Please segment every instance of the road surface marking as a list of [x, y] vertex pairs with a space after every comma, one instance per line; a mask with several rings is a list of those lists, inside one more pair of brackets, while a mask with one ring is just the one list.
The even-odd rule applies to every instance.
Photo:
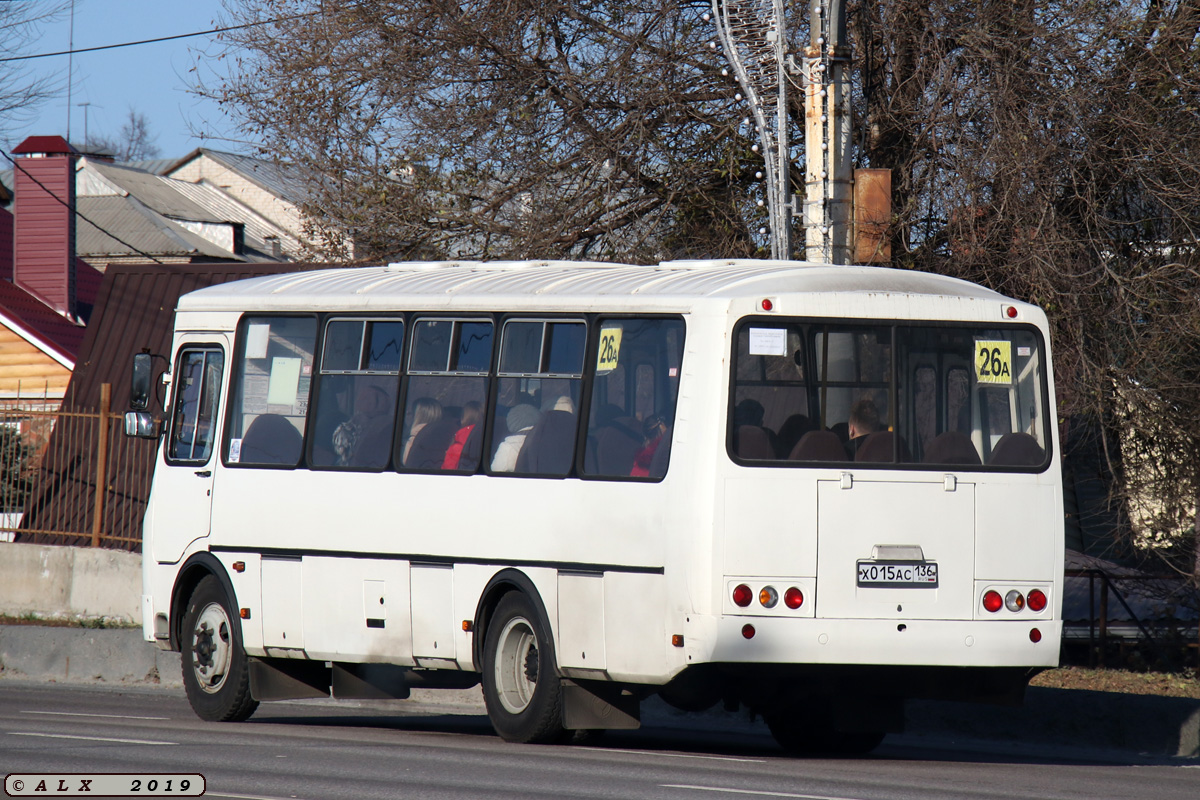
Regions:
[[662, 784], [661, 788], [672, 788], [696, 791], [706, 791], [732, 794], [786, 798], [792, 798], [798, 800], [857, 800], [853, 798], [834, 797], [830, 796], [749, 790], [692, 785]]
[[9, 735], [14, 735], [47, 738], [52, 738], [120, 743], [140, 744], [151, 745], [176, 745], [179, 743], [160, 741], [117, 738], [98, 737], [30, 732], [9, 732]]
[[30, 710], [23, 710], [18, 713], [36, 715], [70, 716], [74, 717], [105, 718], [139, 720], [157, 720], [166, 721], [170, 719], [166, 717], [148, 716], [140, 716], [105, 714], [83, 713], [75, 712], [36, 711]]
[[579, 747], [572, 750], [585, 750], [602, 753], [613, 753], [632, 754], [646, 756], [656, 756], [680, 758], [712, 760], [753, 763], [766, 763], [766, 759], [760, 759], [725, 756], [700, 755], [640, 750], [628, 750], [598, 747]]

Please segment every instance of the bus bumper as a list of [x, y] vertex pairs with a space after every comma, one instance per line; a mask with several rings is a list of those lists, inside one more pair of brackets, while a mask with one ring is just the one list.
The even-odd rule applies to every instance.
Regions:
[[1032, 618], [1020, 621], [966, 620], [859, 620], [795, 619], [732, 615], [719, 618], [716, 640], [708, 661], [731, 663], [904, 665], [909, 666], [1019, 667], [1056, 667], [1059, 661], [1062, 620]]

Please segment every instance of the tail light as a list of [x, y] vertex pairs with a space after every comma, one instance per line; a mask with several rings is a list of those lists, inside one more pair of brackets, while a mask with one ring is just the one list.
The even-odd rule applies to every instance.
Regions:
[[739, 584], [733, 591], [732, 598], [734, 603], [738, 606], [743, 608], [749, 606], [753, 598], [753, 592], [746, 584]]
[[791, 609], [798, 609], [804, 603], [804, 596], [800, 589], [796, 587], [792, 587], [785, 591], [784, 599], [785, 605]]
[[1000, 594], [993, 590], [988, 590], [983, 597], [983, 605], [986, 610], [993, 613], [997, 612], [1004, 606], [1004, 601]]
[[1046, 596], [1041, 590], [1035, 589], [1030, 591], [1027, 597], [1028, 608], [1032, 611], [1039, 612], [1045, 609], [1048, 601]]

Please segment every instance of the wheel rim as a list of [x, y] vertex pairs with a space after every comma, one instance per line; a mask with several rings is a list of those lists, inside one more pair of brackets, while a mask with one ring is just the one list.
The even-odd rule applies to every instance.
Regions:
[[197, 619], [192, 635], [192, 667], [194, 675], [200, 688], [209, 694], [219, 692], [226, 682], [233, 652], [233, 645], [230, 620], [223, 606], [216, 602], [206, 605]]
[[534, 694], [538, 677], [538, 645], [536, 636], [530, 623], [522, 617], [516, 617], [506, 624], [499, 635], [496, 659], [494, 666], [494, 675], [498, 698], [506, 711], [511, 714], [520, 714], [528, 708]]

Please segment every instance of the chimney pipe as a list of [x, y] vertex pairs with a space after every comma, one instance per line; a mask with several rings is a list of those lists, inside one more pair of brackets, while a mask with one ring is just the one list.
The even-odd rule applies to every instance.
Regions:
[[66, 316], [74, 317], [76, 304], [75, 291], [75, 162], [79, 152], [59, 136], [39, 136], [28, 138], [13, 150], [15, 195], [14, 283]]

